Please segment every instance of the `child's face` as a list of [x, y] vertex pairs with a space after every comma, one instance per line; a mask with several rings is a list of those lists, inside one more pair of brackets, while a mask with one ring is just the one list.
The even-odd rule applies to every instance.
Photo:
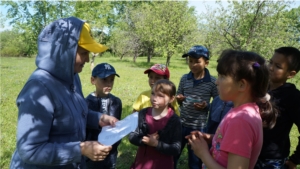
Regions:
[[227, 76], [218, 74], [218, 79], [217, 77], [216, 83], [219, 95], [221, 100], [226, 101], [232, 101], [236, 99], [233, 99], [237, 96], [238, 92], [238, 84], [231, 76]]
[[152, 89], [151, 95], [151, 99], [150, 97], [152, 106], [155, 109], [163, 109], [167, 107], [169, 103], [170, 103], [174, 100], [174, 96], [173, 98], [170, 98], [168, 95], [158, 91], [153, 91]]
[[208, 62], [209, 64], [208, 60], [206, 60], [202, 57], [199, 58], [199, 59], [191, 57], [189, 57], [189, 67], [192, 73], [195, 74], [199, 74], [203, 72], [206, 66], [208, 66]]
[[150, 87], [152, 88], [155, 82], [159, 80], [164, 79], [164, 76], [156, 74], [155, 72], [151, 71], [148, 73], [148, 82]]
[[283, 55], [279, 53], [274, 53], [273, 57], [269, 60], [269, 64], [268, 64], [270, 80], [273, 83], [285, 83], [288, 78], [290, 78], [290, 73], [292, 72], [288, 70], [288, 62], [287, 58]]
[[91, 83], [95, 85], [96, 89], [96, 92], [97, 96], [104, 97], [108, 95], [111, 91], [113, 88], [114, 83], [115, 75], [111, 75], [107, 77], [102, 79], [103, 78], [95, 77], [97, 78], [91, 77]]

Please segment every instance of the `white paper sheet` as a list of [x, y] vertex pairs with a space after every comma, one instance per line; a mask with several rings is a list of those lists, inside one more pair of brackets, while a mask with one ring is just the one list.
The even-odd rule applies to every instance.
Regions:
[[124, 119], [117, 122], [115, 127], [107, 126], [103, 127], [101, 132], [98, 136], [98, 142], [99, 142], [104, 145], [108, 146], [112, 145], [124, 137], [128, 134], [136, 129], [138, 125], [138, 112], [136, 112], [129, 115], [125, 118]]

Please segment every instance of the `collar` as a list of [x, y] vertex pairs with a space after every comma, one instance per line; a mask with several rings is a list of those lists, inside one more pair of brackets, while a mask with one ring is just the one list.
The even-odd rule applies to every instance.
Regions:
[[198, 80], [195, 80], [192, 72], [190, 71], [187, 76], [188, 81], [189, 80], [193, 79], [195, 81], [207, 82], [211, 82], [211, 79], [209, 71], [206, 67], [205, 70], [204, 68], [205, 73], [203, 78]]
[[91, 96], [98, 98], [109, 98], [111, 94], [110, 93], [105, 97], [97, 97], [95, 93], [95, 91], [91, 93]]

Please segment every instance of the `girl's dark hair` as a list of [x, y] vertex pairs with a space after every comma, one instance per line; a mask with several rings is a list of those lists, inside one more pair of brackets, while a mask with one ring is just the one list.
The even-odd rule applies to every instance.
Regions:
[[229, 50], [223, 51], [218, 60], [217, 72], [222, 75], [228, 75], [232, 77], [235, 81], [239, 81], [245, 79], [251, 86], [251, 90], [252, 96], [258, 105], [260, 110], [260, 114], [262, 118], [264, 127], [270, 128], [274, 127], [278, 113], [270, 101], [261, 102], [261, 98], [266, 97], [269, 81], [269, 72], [266, 63], [265, 59], [259, 55], [253, 52]]
[[[171, 98], [171, 97], [175, 97], [176, 93], [176, 87], [173, 82], [172, 82], [169, 80], [165, 79], [161, 79], [161, 80], [156, 81], [152, 88], [153, 91], [158, 91], [167, 95]], [[173, 111], [175, 110], [173, 106], [171, 104], [167, 105], [174, 110]]]

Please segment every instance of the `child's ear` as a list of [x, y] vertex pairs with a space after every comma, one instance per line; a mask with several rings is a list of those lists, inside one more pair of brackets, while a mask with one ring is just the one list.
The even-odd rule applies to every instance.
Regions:
[[244, 79], [241, 79], [238, 83], [239, 92], [240, 91], [244, 91], [249, 87], [249, 83]]
[[171, 103], [175, 100], [175, 96], [172, 96], [169, 103]]
[[287, 79], [289, 79], [293, 78], [296, 74], [297, 72], [293, 70], [294, 71], [290, 71], [288, 74], [288, 75]]
[[205, 67], [207, 67], [209, 63], [209, 60], [205, 60]]
[[95, 79], [92, 75], [91, 77], [91, 84], [94, 85], [95, 85], [96, 81], [96, 77]]

